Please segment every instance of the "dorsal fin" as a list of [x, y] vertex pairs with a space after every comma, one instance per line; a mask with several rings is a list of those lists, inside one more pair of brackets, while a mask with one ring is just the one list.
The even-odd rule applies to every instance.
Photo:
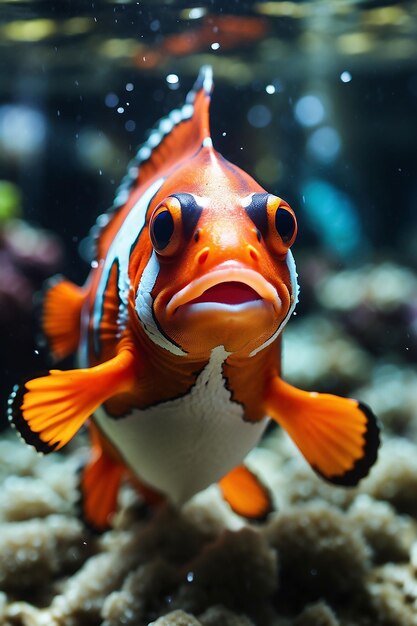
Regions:
[[175, 109], [167, 116], [161, 119], [149, 133], [147, 140], [139, 148], [135, 156], [128, 165], [127, 172], [116, 192], [115, 200], [109, 210], [97, 218], [95, 226], [91, 229], [90, 234], [94, 247], [102, 231], [110, 222], [114, 213], [118, 212], [127, 202], [133, 189], [145, 183], [156, 175], [163, 176], [172, 168], [188, 158], [199, 150], [202, 145], [211, 146], [209, 122], [209, 109], [211, 92], [213, 87], [212, 72], [211, 66], [206, 65], [201, 67], [198, 77], [192, 89], [187, 96], [184, 104], [180, 109]]
[[134, 159], [129, 163], [128, 172], [117, 191], [114, 206], [124, 205], [132, 187], [145, 182], [156, 174], [161, 176], [173, 166], [186, 159], [200, 148], [205, 138], [210, 138], [209, 119], [209, 113], [210, 97], [213, 84], [211, 66], [203, 66], [193, 87], [187, 96], [184, 105], [179, 109], [175, 109], [167, 116], [161, 119], [158, 123], [149, 133], [147, 140], [140, 146]]

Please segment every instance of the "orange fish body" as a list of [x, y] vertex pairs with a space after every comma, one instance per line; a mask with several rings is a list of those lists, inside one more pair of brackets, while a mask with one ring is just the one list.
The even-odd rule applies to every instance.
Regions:
[[280, 379], [280, 333], [295, 309], [298, 293], [297, 276], [290, 248], [297, 234], [295, 213], [284, 200], [266, 192], [257, 182], [214, 150], [209, 129], [209, 106], [212, 87], [211, 69], [204, 66], [183, 107], [160, 121], [131, 164], [110, 212], [97, 218], [96, 257], [86, 285], [82, 289], [63, 279], [54, 281], [45, 295], [42, 326], [56, 360], [78, 350], [80, 368], [68, 371], [53, 370], [46, 376], [33, 379], [12, 394], [9, 416], [25, 440], [43, 453], [62, 448], [89, 418], [93, 455], [81, 476], [84, 516], [95, 528], [105, 529], [115, 510], [120, 482], [128, 476], [150, 503], [166, 497], [178, 505], [216, 481], [233, 510], [250, 518], [262, 518], [271, 507], [269, 493], [242, 462], [261, 437], [270, 418], [285, 428], [315, 470], [335, 484], [354, 485], [366, 474], [376, 458], [379, 439], [375, 418], [369, 409], [354, 400], [300, 391]]

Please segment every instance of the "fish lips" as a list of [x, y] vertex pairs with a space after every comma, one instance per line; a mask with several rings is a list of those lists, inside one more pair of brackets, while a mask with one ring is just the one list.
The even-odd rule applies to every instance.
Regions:
[[272, 308], [277, 316], [282, 310], [282, 302], [274, 286], [269, 282], [258, 272], [234, 262], [224, 262], [206, 274], [192, 281], [171, 297], [166, 306], [166, 315], [168, 319], [173, 318], [182, 307], [186, 307], [187, 313], [194, 313], [211, 311], [234, 313], [245, 312], [251, 309], [268, 306]]

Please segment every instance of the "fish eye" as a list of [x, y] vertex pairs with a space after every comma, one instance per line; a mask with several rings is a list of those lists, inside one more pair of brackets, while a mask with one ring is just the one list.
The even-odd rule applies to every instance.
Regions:
[[172, 255], [177, 251], [180, 243], [180, 231], [179, 224], [181, 220], [181, 209], [179, 201], [173, 197], [169, 197], [157, 206], [150, 219], [149, 231], [152, 244], [156, 252], [161, 255]]
[[269, 243], [277, 254], [281, 255], [285, 255], [290, 247], [293, 243], [296, 237], [297, 231], [297, 224], [295, 216], [290, 206], [280, 198], [270, 195], [267, 202], [268, 225], [268, 235]]
[[170, 241], [174, 232], [174, 221], [171, 214], [168, 210], [164, 210], [157, 214], [152, 223], [151, 230], [151, 239], [154, 246], [159, 252], [166, 248]]
[[279, 207], [275, 214], [275, 227], [283, 242], [288, 243], [292, 238], [296, 229], [296, 225], [294, 216], [290, 212], [284, 208]]

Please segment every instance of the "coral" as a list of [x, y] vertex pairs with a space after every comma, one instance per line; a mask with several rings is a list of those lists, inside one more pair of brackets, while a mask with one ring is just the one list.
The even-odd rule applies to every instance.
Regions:
[[4, 482], [2, 488], [2, 497], [0, 503], [0, 519], [7, 521], [21, 521], [26, 519], [46, 517], [56, 512], [70, 509], [68, 503], [59, 497], [57, 493], [50, 488], [49, 485], [42, 480], [30, 477], [24, 477], [10, 476]]
[[199, 620], [203, 626], [253, 626], [253, 622], [246, 616], [242, 614], [237, 614], [220, 606], [213, 606], [206, 610], [203, 614], [199, 615]]
[[156, 559], [148, 563], [140, 566], [128, 575], [120, 591], [115, 591], [109, 596], [104, 604], [102, 612], [106, 626], [116, 626], [124, 624], [135, 624], [139, 621], [147, 621], [160, 614], [164, 608], [168, 611], [172, 600], [171, 591], [176, 588], [179, 582], [179, 575], [176, 569], [161, 559]]
[[242, 626], [412, 626], [417, 596], [417, 521], [403, 513], [413, 511], [415, 446], [400, 439], [389, 439], [376, 467], [358, 489], [344, 490], [324, 484], [303, 461], [283, 433], [276, 431], [263, 447], [250, 455], [249, 462], [264, 480], [270, 479], [278, 509], [263, 526], [250, 525], [231, 512], [214, 486], [188, 502], [181, 513], [168, 505], [146, 517], [133, 491], [126, 487], [121, 498], [122, 509], [116, 517], [113, 530], [100, 537], [92, 537], [74, 515], [76, 469], [85, 450], [75, 448], [66, 455], [38, 456], [16, 439], [0, 442], [1, 475], [0, 526], [0, 622], [8, 626], [141, 626], [149, 623]]
[[417, 292], [417, 280], [412, 270], [389, 261], [371, 264], [358, 268], [334, 272], [328, 271], [314, 284], [315, 295], [319, 303], [336, 317], [340, 325], [354, 338], [360, 342], [363, 348], [368, 348], [372, 353], [386, 355], [392, 351], [397, 352], [406, 349], [406, 354], [414, 363], [417, 352], [417, 340], [415, 323]]
[[375, 563], [396, 562], [406, 562], [409, 558], [411, 546], [417, 539], [417, 524], [407, 516], [398, 516], [393, 507], [385, 502], [378, 502], [364, 494], [357, 497], [348, 512], [348, 517], [354, 526], [361, 529], [363, 535], [372, 550], [372, 558]]
[[305, 608], [302, 612], [294, 621], [294, 626], [340, 626], [340, 623], [333, 611], [327, 604], [321, 601], [307, 606]]
[[201, 622], [191, 615], [186, 613], [180, 609], [175, 611], [171, 612], [151, 623], [149, 626], [201, 626]]
[[385, 429], [394, 435], [409, 436], [411, 440], [417, 440], [417, 373], [414, 368], [406, 367], [391, 363], [385, 363], [374, 368], [369, 383], [358, 391], [359, 398], [370, 406], [383, 424]]
[[[0, 441], [0, 482], [4, 481], [9, 476], [27, 476], [32, 475], [41, 457], [30, 447], [23, 445], [14, 438], [6, 439]], [[15, 445], [19, 443], [21, 445]]]
[[380, 459], [368, 478], [361, 484], [361, 489], [377, 500], [383, 500], [389, 502], [397, 512], [417, 517], [417, 500], [415, 496], [417, 492], [417, 446], [405, 439], [396, 438], [385, 442], [380, 452]]
[[367, 380], [371, 362], [366, 352], [348, 336], [341, 325], [319, 316], [312, 316], [302, 321], [293, 322], [286, 330], [284, 338], [284, 361], [283, 369], [288, 380], [304, 388], [320, 390], [324, 382], [327, 392], [336, 384], [346, 386], [358, 385]]
[[417, 622], [417, 582], [415, 576], [408, 566], [402, 566], [387, 564], [374, 572], [369, 585], [369, 592], [375, 613], [375, 619], [379, 626], [416, 626]]
[[[274, 554], [268, 548], [259, 535], [246, 529], [238, 533], [226, 531], [206, 544], [196, 558], [187, 561], [181, 566], [177, 556], [169, 546], [163, 558], [164, 543], [154, 538], [163, 539], [157, 523], [139, 532], [129, 534], [126, 543], [119, 545], [117, 538], [113, 546], [113, 558], [109, 561], [108, 554], [94, 557], [101, 560], [99, 564], [93, 563], [92, 567], [101, 573], [94, 577], [94, 590], [87, 570], [82, 574], [83, 580], [75, 580], [75, 585], [65, 590], [63, 595], [55, 601], [55, 616], [57, 607], [68, 606], [67, 597], [75, 598], [75, 604], [79, 607], [85, 603], [80, 595], [87, 594], [89, 607], [96, 590], [99, 594], [94, 604], [95, 611], [103, 600], [103, 595], [114, 589], [104, 602], [102, 613], [106, 625], [115, 626], [152, 620], [162, 612], [178, 606], [196, 614], [220, 602], [232, 607], [237, 606], [249, 610], [256, 610], [271, 594], [274, 588], [276, 575]], [[181, 541], [179, 526], [175, 529], [175, 521], [170, 510], [165, 519], [171, 519], [171, 526], [166, 537], [171, 533], [178, 538], [177, 550], [182, 550], [182, 555], [186, 554], [186, 534]], [[146, 540], [147, 536], [156, 548], [155, 553]], [[151, 559], [133, 569], [133, 565], [147, 559]], [[242, 587], [246, 592], [242, 597]]]
[[388, 261], [381, 264], [363, 266], [358, 269], [349, 269], [335, 273], [330, 273], [322, 279], [320, 287], [317, 291], [318, 298], [324, 306], [338, 310], [352, 310], [364, 302], [377, 311], [385, 313], [395, 310], [402, 305], [409, 302], [417, 293], [417, 281], [412, 271]]
[[74, 572], [88, 556], [88, 552], [83, 541], [83, 527], [77, 520], [58, 515], [51, 515], [44, 519], [34, 519], [0, 525], [0, 589], [14, 591], [31, 590], [44, 586], [56, 576], [60, 576]]
[[[162, 574], [168, 567], [171, 560], [176, 567], [201, 547], [204, 536], [176, 513], [167, 507], [154, 517], [152, 525], [135, 522], [127, 532], [123, 530], [106, 535], [99, 544], [100, 553], [93, 556], [80, 571], [66, 583], [60, 595], [56, 596], [51, 607], [52, 616], [60, 622], [64, 623], [68, 620], [94, 621], [99, 619], [103, 607], [104, 615], [110, 624], [127, 624], [147, 613], [155, 615], [151, 598], [151, 588], [156, 598], [165, 589]], [[155, 559], [159, 560], [160, 566], [153, 563]]]
[[184, 574], [183, 583], [173, 598], [173, 605], [182, 607], [194, 613], [198, 613], [212, 605], [221, 604], [228, 608], [253, 614], [259, 613], [272, 595], [276, 586], [277, 574], [276, 556], [259, 533], [247, 528], [236, 532], [226, 531], [216, 540], [206, 545], [198, 557], [187, 564], [187, 570]]
[[336, 509], [327, 504], [318, 502], [285, 511], [277, 515], [265, 529], [265, 534], [270, 544], [278, 551], [280, 566], [280, 584], [282, 588], [282, 596], [297, 603], [311, 599], [340, 597], [350, 594], [359, 594], [364, 585], [370, 565], [370, 552], [359, 531]]

